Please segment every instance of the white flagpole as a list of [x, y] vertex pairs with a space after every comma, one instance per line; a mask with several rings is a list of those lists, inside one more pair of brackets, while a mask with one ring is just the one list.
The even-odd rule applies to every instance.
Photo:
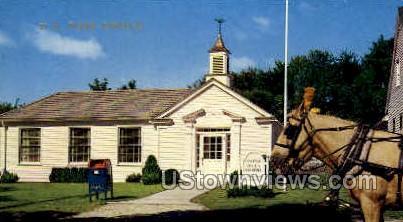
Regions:
[[[284, 127], [286, 127], [287, 121], [287, 111], [288, 91], [287, 82], [288, 60], [288, 10], [289, 0], [285, 0], [286, 5], [285, 14], [285, 48], [284, 67], [284, 112], [283, 117]], [[286, 192], [287, 190], [287, 180], [288, 179], [284, 178], [284, 190], [282, 191]]]
[[283, 115], [284, 127], [286, 126], [287, 122], [287, 108], [288, 92], [287, 81], [288, 55], [288, 5], [289, 1], [287, 0], [285, 0], [286, 5], [285, 16], [285, 45], [284, 70], [284, 111]]

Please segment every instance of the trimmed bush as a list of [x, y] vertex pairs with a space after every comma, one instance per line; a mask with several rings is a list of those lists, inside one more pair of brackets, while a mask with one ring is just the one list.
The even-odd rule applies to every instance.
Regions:
[[230, 174], [230, 182], [234, 184], [234, 185], [238, 185], [238, 182], [239, 174], [237, 170], [236, 170]]
[[8, 172], [9, 171], [5, 171], [1, 176], [0, 179], [0, 183], [14, 183], [18, 182], [19, 178], [17, 174]]
[[328, 186], [329, 181], [331, 174], [323, 173], [319, 174], [318, 174], [320, 178], [319, 177], [319, 181], [322, 187], [324, 185], [327, 186]]
[[180, 177], [179, 172], [175, 169], [169, 169], [165, 171], [164, 172], [165, 180], [165, 184], [167, 185], [171, 185], [175, 183], [177, 185], [179, 183]]
[[53, 183], [83, 183], [87, 182], [87, 178], [88, 168], [74, 168], [76, 167], [71, 168], [65, 167], [67, 168], [53, 168], [49, 177], [49, 181]]
[[144, 167], [142, 170], [142, 180], [143, 184], [148, 185], [161, 183], [161, 170], [159, 166], [155, 157], [156, 156], [150, 155], [147, 159]]
[[126, 182], [133, 183], [137, 183], [141, 182], [142, 175], [139, 173], [135, 174], [137, 173], [133, 173], [133, 174], [128, 175], [126, 179]]
[[267, 198], [276, 196], [272, 189], [270, 189], [266, 186], [262, 186], [261, 188], [255, 187], [249, 187], [251, 188], [244, 187], [240, 188], [237, 186], [235, 187], [227, 190], [227, 197], [231, 198], [240, 197], [250, 196]]

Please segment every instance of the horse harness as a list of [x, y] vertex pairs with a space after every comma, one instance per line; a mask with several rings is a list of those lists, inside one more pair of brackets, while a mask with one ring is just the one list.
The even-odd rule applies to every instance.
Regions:
[[[372, 137], [374, 130], [368, 126], [363, 124], [358, 124], [339, 127], [335, 127], [315, 129], [308, 117], [308, 113], [303, 113], [302, 118], [288, 117], [299, 121], [299, 125], [288, 124], [284, 132], [285, 136], [291, 141], [291, 145], [275, 143], [278, 146], [289, 149], [289, 154], [288, 158], [298, 158], [299, 152], [309, 145], [314, 149], [313, 136], [320, 131], [341, 131], [355, 129], [355, 131], [349, 143], [337, 149], [331, 153], [326, 155], [323, 159], [325, 159], [343, 150], [345, 150], [344, 154], [335, 166], [334, 174], [338, 175], [341, 180], [345, 177], [347, 173], [352, 172], [354, 176], [358, 176], [364, 170], [385, 178], [389, 180], [396, 174], [398, 175], [398, 184], [396, 196], [397, 205], [401, 206], [402, 191], [401, 190], [403, 171], [403, 135], [401, 134], [393, 133], [397, 136], [382, 138]], [[399, 142], [400, 153], [398, 167], [396, 168], [374, 163], [368, 161], [368, 155], [373, 143], [382, 142], [386, 142]], [[298, 148], [295, 147], [298, 138], [303, 129], [308, 135]], [[339, 190], [332, 190], [329, 195], [331, 199], [337, 198], [338, 196]], [[306, 123], [310, 125], [311, 131], [308, 130]]]

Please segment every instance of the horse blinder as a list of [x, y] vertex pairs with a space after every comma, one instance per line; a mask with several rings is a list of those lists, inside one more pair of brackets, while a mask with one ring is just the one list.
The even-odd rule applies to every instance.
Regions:
[[300, 132], [301, 130], [301, 126], [298, 126], [289, 124], [285, 130], [284, 135], [286, 135], [287, 139], [292, 140], [296, 138]]

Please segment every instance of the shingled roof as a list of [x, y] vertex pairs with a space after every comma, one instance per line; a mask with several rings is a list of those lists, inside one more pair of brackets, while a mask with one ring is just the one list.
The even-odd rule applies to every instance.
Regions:
[[187, 89], [145, 89], [143, 90], [121, 90], [99, 91], [73, 92], [60, 92], [44, 98], [15, 110], [0, 115], [0, 120], [7, 121], [66, 121], [95, 120], [129, 120], [133, 119], [140, 120], [144, 120], [151, 119], [178, 103], [191, 94], [193, 90]]

